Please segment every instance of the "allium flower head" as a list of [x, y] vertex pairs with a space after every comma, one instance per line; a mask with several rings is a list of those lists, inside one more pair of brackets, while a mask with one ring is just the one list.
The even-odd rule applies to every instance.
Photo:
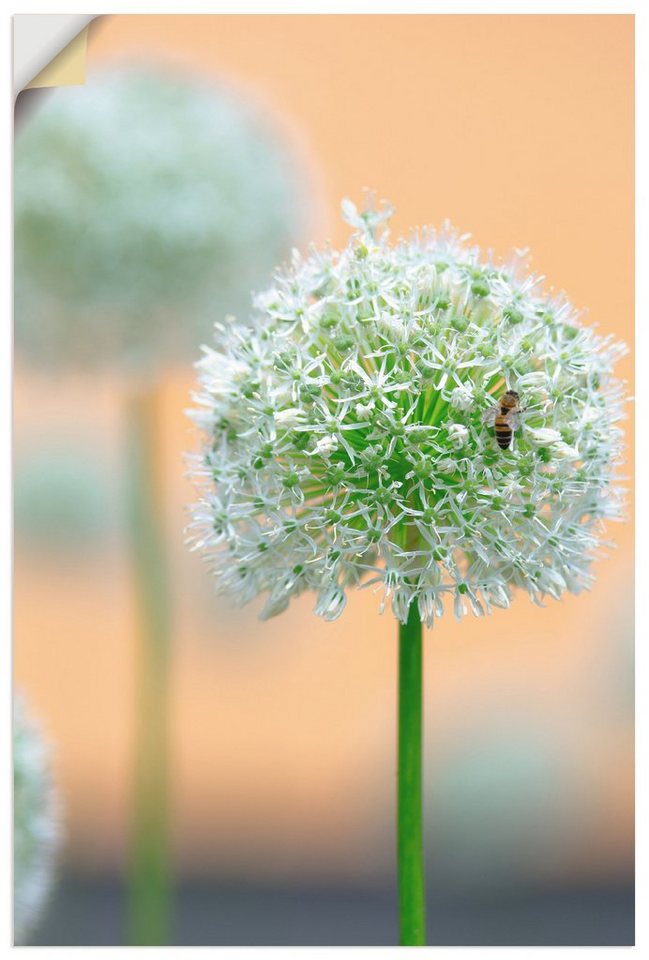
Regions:
[[[618, 516], [620, 497], [613, 473], [620, 456], [623, 385], [610, 377], [613, 364], [625, 349], [581, 324], [567, 299], [542, 293], [539, 277], [526, 275], [516, 257], [507, 265], [485, 258], [447, 226], [439, 232], [428, 228], [392, 246], [382, 224], [392, 211], [370, 207], [362, 212], [345, 200], [342, 214], [356, 230], [342, 252], [311, 250], [277, 274], [274, 286], [255, 298], [251, 319], [216, 324], [216, 348], [206, 348], [198, 365], [201, 387], [193, 417], [204, 433], [205, 447], [195, 466], [203, 497], [193, 514], [192, 536], [195, 547], [208, 551], [220, 587], [245, 602], [265, 592], [264, 617], [276, 614], [305, 589], [317, 593], [316, 612], [330, 620], [342, 613], [350, 585], [377, 585], [402, 623], [412, 602], [428, 626], [449, 602], [458, 618], [470, 608], [476, 616], [509, 605], [514, 587], [524, 588], [535, 602], [591, 585], [590, 565], [599, 541], [602, 520]], [[509, 449], [498, 447], [492, 420], [507, 389], [520, 393], [520, 408]]]
[[87, 85], [54, 89], [37, 105], [18, 130], [15, 153], [15, 191], [16, 341], [32, 361], [97, 364], [108, 358], [138, 363], [175, 356], [209, 333], [212, 316], [247, 307], [251, 289], [266, 282], [278, 259], [284, 258], [303, 228], [305, 201], [295, 162], [261, 112], [224, 87], [202, 78], [146, 66], [104, 70], [88, 77]]
[[24, 943], [37, 923], [51, 887], [55, 857], [60, 841], [58, 802], [50, 773], [48, 751], [36, 727], [27, 712], [22, 698], [16, 693], [14, 700], [13, 752], [14, 770], [14, 934], [16, 943]]

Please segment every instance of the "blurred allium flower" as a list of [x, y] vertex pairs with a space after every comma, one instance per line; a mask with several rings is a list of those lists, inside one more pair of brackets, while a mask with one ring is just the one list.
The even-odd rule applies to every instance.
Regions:
[[20, 695], [15, 692], [13, 728], [14, 796], [14, 935], [16, 943], [24, 943], [38, 922], [52, 883], [55, 858], [60, 841], [60, 829], [57, 797], [50, 773], [48, 750], [30, 716]]
[[[538, 277], [523, 274], [515, 257], [507, 266], [484, 258], [449, 228], [423, 231], [393, 246], [379, 229], [390, 208], [360, 212], [347, 200], [342, 213], [356, 231], [342, 252], [312, 250], [304, 259], [296, 253], [289, 268], [278, 273], [273, 287], [255, 298], [252, 321], [216, 324], [216, 349], [206, 348], [199, 366], [201, 387], [193, 417], [205, 434], [205, 447], [194, 468], [204, 491], [192, 523], [194, 545], [209, 552], [220, 587], [245, 602], [264, 592], [268, 594], [261, 616], [275, 615], [305, 589], [317, 592], [316, 613], [334, 620], [344, 608], [348, 586], [377, 584], [403, 624], [413, 601], [427, 626], [443, 613], [447, 599], [458, 618], [470, 608], [476, 616], [509, 605], [514, 587], [524, 588], [535, 603], [589, 586], [602, 520], [618, 517], [621, 497], [613, 473], [620, 456], [623, 384], [611, 378], [611, 368], [625, 348], [579, 324], [567, 299], [543, 294]], [[510, 449], [499, 449], [489, 414], [507, 389], [520, 393], [520, 418]]]
[[76, 360], [92, 366], [114, 357], [148, 362], [160, 355], [171, 359], [210, 331], [209, 315], [245, 308], [252, 289], [266, 282], [276, 262], [285, 256], [301, 230], [304, 200], [294, 165], [263, 117], [233, 94], [204, 79], [189, 78], [156, 68], [115, 70], [90, 77], [87, 85], [53, 90], [25, 122], [15, 141], [15, 206], [16, 340], [32, 361]]

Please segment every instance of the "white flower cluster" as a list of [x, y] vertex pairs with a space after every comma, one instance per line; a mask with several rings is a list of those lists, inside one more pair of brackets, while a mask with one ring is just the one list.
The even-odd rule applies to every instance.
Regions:
[[[274, 287], [256, 298], [250, 322], [217, 324], [217, 349], [206, 348], [198, 365], [201, 387], [193, 417], [205, 436], [205, 449], [193, 468], [203, 494], [190, 527], [193, 547], [208, 551], [221, 589], [233, 592], [242, 603], [267, 592], [263, 616], [275, 615], [304, 590], [317, 591], [316, 612], [329, 620], [342, 613], [348, 586], [378, 584], [398, 620], [405, 623], [412, 602], [429, 627], [449, 599], [458, 618], [470, 608], [476, 616], [509, 605], [513, 587], [525, 588], [534, 602], [591, 585], [590, 563], [598, 544], [602, 520], [619, 516], [621, 495], [613, 474], [621, 451], [624, 384], [611, 378], [611, 367], [626, 348], [580, 325], [567, 299], [543, 295], [539, 278], [520, 273], [516, 259], [509, 266], [486, 259], [449, 228], [423, 231], [391, 246], [382, 225], [390, 209], [359, 211], [345, 200], [342, 214], [357, 230], [342, 252], [311, 250], [305, 259], [295, 252], [290, 268], [278, 273]], [[520, 412], [510, 448], [500, 449], [489, 414], [507, 389], [520, 393]]]
[[15, 154], [15, 207], [16, 341], [32, 362], [81, 362], [87, 366], [126, 356], [130, 362], [149, 363], [157, 357], [176, 360], [179, 350], [192, 351], [197, 338], [209, 336], [213, 316], [248, 308], [250, 290], [266, 282], [278, 260], [284, 258], [305, 227], [306, 191], [295, 161], [265, 116], [244, 98], [206, 78], [153, 66], [110, 69], [89, 75], [86, 85], [57, 88], [36, 104], [18, 127]]
[[37, 923], [51, 887], [56, 853], [60, 843], [58, 800], [50, 773], [48, 752], [39, 732], [27, 712], [22, 698], [17, 692], [14, 696], [13, 737], [14, 796], [14, 938], [16, 943], [23, 944]]

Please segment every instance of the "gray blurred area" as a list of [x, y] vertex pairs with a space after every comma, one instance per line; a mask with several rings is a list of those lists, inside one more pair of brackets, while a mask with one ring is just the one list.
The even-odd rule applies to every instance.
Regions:
[[[181, 883], [177, 888], [174, 945], [201, 946], [366, 946], [395, 945], [398, 941], [396, 894], [395, 889], [334, 886], [243, 886], [221, 881], [194, 880]], [[450, 894], [434, 883], [428, 893], [429, 944], [452, 946], [625, 946], [634, 944], [634, 894], [631, 885], [554, 887], [546, 890], [521, 887], [507, 892], [500, 890], [490, 896], [472, 897]], [[32, 944], [62, 946], [126, 944], [125, 899], [123, 885], [117, 877], [102, 877], [68, 873], [60, 882]]]

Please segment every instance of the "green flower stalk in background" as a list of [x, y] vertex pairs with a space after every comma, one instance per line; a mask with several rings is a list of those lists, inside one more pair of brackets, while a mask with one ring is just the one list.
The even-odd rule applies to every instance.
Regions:
[[515, 588], [525, 589], [534, 603], [589, 587], [602, 521], [620, 516], [621, 493], [613, 477], [622, 444], [623, 386], [610, 372], [624, 348], [580, 325], [568, 300], [541, 292], [541, 278], [525, 275], [515, 258], [508, 265], [485, 259], [449, 228], [422, 231], [392, 246], [382, 228], [391, 208], [358, 210], [345, 200], [342, 214], [356, 230], [344, 251], [312, 250], [278, 273], [274, 285], [255, 299], [252, 316], [243, 323], [231, 319], [216, 326], [216, 346], [204, 348], [194, 417], [206, 441], [193, 469], [203, 494], [194, 512], [191, 534], [194, 547], [206, 551], [220, 588], [244, 603], [264, 593], [263, 618], [277, 614], [305, 590], [316, 593], [315, 612], [330, 621], [342, 614], [350, 587], [374, 587], [399, 621], [398, 861], [402, 944], [425, 943], [421, 799], [422, 623], [430, 626], [450, 606], [457, 618], [509, 605]]
[[15, 144], [15, 324], [17, 348], [29, 363], [53, 370], [74, 367], [85, 372], [106, 368], [124, 374], [127, 523], [136, 595], [138, 700], [134, 755], [134, 808], [130, 859], [129, 908], [130, 942], [143, 945], [168, 943], [172, 924], [168, 792], [168, 709], [172, 611], [164, 521], [165, 499], [161, 454], [160, 391], [162, 375], [211, 328], [210, 316], [243, 308], [252, 289], [266, 283], [276, 261], [284, 257], [300, 231], [306, 205], [301, 175], [264, 117], [235, 95], [199, 77], [185, 77], [167, 68], [120, 69], [89, 76], [87, 86], [62, 88], [48, 95], [25, 120]]
[[57, 853], [61, 842], [59, 799], [51, 776], [49, 750], [27, 710], [21, 695], [17, 691], [14, 696], [13, 728], [14, 810], [14, 939], [16, 944], [24, 944], [37, 925], [51, 889]]

